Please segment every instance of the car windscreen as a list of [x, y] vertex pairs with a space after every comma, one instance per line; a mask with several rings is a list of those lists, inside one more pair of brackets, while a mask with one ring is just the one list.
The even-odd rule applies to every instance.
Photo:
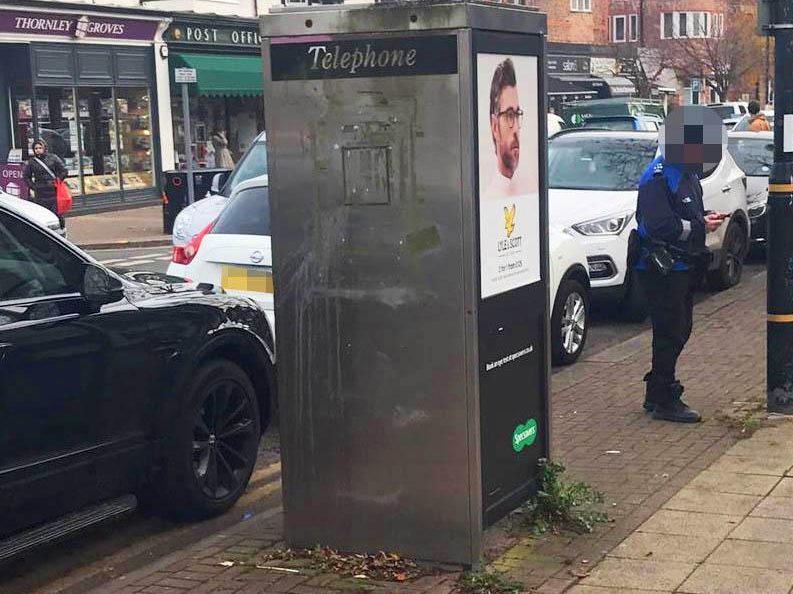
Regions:
[[231, 193], [238, 184], [248, 180], [268, 173], [267, 166], [267, 151], [266, 142], [260, 141], [254, 143], [237, 164], [221, 191], [221, 196], [230, 197]]
[[583, 189], [621, 191], [635, 190], [644, 171], [655, 156], [657, 145], [656, 137], [652, 134], [648, 139], [634, 138], [586, 137], [589, 133], [581, 133], [574, 136], [562, 136], [549, 141], [549, 187], [563, 189]]
[[735, 117], [735, 112], [732, 106], [713, 106], [708, 108], [714, 110], [717, 114], [722, 120], [730, 118]]
[[242, 190], [236, 194], [235, 198], [229, 202], [219, 216], [211, 232], [213, 234], [253, 235], [270, 236], [270, 217], [268, 188], [262, 185]]
[[601, 119], [595, 118], [591, 118], [584, 121], [582, 127], [587, 128], [595, 128], [619, 131], [633, 131], [636, 129], [634, 120], [630, 118], [607, 118]]
[[743, 170], [746, 175], [753, 176], [768, 176], [774, 160], [774, 145], [772, 140], [764, 139], [730, 138], [728, 144], [729, 151], [738, 166]]

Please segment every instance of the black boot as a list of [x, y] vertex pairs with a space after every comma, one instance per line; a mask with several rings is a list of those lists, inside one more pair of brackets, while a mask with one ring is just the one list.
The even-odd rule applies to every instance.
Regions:
[[652, 415], [653, 419], [660, 420], [683, 423], [697, 423], [701, 421], [701, 415], [697, 411], [690, 408], [684, 401], [679, 399], [663, 404], [656, 404]]
[[646, 383], [645, 398], [643, 405], [645, 412], [652, 413], [658, 403], [667, 399], [667, 395], [661, 384], [654, 380], [652, 372], [648, 372], [642, 380]]
[[659, 420], [665, 420], [673, 422], [688, 423], [696, 423], [701, 421], [701, 415], [697, 411], [690, 408], [682, 399], [684, 388], [681, 383], [675, 379], [668, 387], [670, 399], [667, 403], [656, 404], [653, 411], [653, 418]]

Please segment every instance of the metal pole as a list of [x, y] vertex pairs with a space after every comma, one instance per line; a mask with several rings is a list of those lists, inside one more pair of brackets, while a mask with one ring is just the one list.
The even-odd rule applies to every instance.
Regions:
[[770, 101], [770, 36], [766, 36], [765, 39], [765, 106], [769, 105]]
[[191, 127], [189, 103], [188, 83], [182, 83], [182, 100], [184, 131], [185, 154], [186, 162], [188, 199], [188, 204], [192, 204], [195, 202], [193, 172], [193, 159], [192, 148]]
[[790, 270], [793, 263], [793, 24], [793, 2], [774, 2], [776, 10], [771, 26], [775, 39], [775, 97], [774, 162], [769, 181], [768, 211], [767, 286], [767, 407], [769, 412], [793, 414], [793, 286], [790, 282]]

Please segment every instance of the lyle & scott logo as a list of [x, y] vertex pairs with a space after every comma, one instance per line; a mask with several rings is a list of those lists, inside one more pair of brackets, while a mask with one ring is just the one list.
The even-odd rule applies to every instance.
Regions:
[[510, 238], [513, 232], [515, 227], [516, 210], [516, 206], [517, 205], [513, 204], [510, 210], [505, 205], [504, 209], [505, 227], [507, 238]]

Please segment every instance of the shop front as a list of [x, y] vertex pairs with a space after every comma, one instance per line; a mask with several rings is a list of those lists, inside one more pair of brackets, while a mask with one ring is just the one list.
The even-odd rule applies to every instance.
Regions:
[[610, 97], [608, 86], [601, 78], [591, 75], [591, 61], [590, 56], [550, 55], [546, 58], [546, 67], [548, 75], [547, 93], [549, 106], [559, 112], [560, 105], [567, 102]]
[[0, 96], [0, 166], [12, 171], [29, 158], [35, 138], [44, 138], [51, 151], [62, 159], [68, 171], [66, 182], [74, 197], [74, 212], [98, 210], [144, 203], [159, 198], [155, 76], [153, 62], [153, 44], [167, 24], [163, 17], [130, 17], [104, 13], [64, 11], [10, 10], [0, 7]]
[[195, 168], [233, 167], [264, 127], [261, 45], [257, 22], [250, 20], [191, 17], [187, 19], [175, 18], [163, 37], [168, 42], [171, 85], [170, 107], [173, 124], [173, 158], [176, 168], [186, 167], [183, 108], [181, 89], [174, 81], [174, 68], [195, 68], [198, 82], [190, 85], [189, 103], [193, 161]]

